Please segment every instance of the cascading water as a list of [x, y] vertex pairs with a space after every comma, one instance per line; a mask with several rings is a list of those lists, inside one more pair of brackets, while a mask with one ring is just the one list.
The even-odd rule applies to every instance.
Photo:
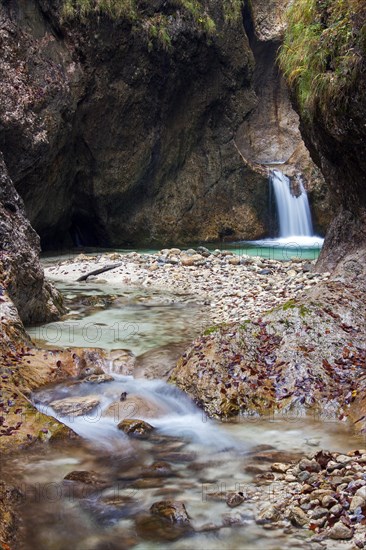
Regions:
[[273, 170], [270, 175], [270, 184], [274, 191], [279, 224], [279, 228], [280, 238], [286, 238], [295, 236], [306, 237], [311, 237], [314, 235], [313, 230], [310, 209], [307, 194], [301, 182], [299, 182], [301, 194], [296, 197], [291, 193], [290, 184], [290, 179], [278, 170]]

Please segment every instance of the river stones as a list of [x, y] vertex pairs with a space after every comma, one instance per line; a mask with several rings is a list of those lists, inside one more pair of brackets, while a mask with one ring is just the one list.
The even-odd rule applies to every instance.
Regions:
[[126, 419], [121, 421], [118, 425], [118, 429], [122, 430], [128, 436], [140, 439], [144, 439], [148, 438], [155, 428], [146, 422], [142, 420], [136, 419]]
[[54, 410], [58, 414], [62, 416], [68, 416], [72, 417], [81, 416], [85, 415], [94, 410], [100, 403], [100, 398], [95, 395], [90, 395], [83, 397], [69, 397], [51, 402], [50, 405]]

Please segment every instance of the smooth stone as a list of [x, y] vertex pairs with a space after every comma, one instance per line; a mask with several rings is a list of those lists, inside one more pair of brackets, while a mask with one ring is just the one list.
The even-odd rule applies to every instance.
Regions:
[[341, 522], [337, 522], [329, 531], [329, 536], [331, 539], [340, 540], [348, 540], [352, 538], [353, 534], [353, 529], [351, 529]]
[[54, 409], [57, 414], [64, 416], [81, 416], [92, 411], [94, 409], [100, 404], [100, 400], [98, 396], [94, 396], [78, 397], [70, 397], [54, 401], [49, 404]]
[[294, 506], [294, 507], [290, 509], [289, 518], [292, 524], [298, 527], [303, 527], [308, 524], [309, 524], [309, 519], [307, 515], [300, 507]]
[[339, 516], [343, 511], [343, 509], [342, 505], [338, 504], [337, 504], [333, 506], [329, 509], [329, 512], [335, 516]]
[[325, 508], [319, 507], [314, 508], [311, 513], [311, 518], [314, 519], [319, 519], [325, 516], [329, 513], [327, 509]]
[[364, 507], [366, 503], [366, 500], [360, 495], [356, 494], [352, 499], [350, 505], [350, 509], [349, 507], [350, 512], [354, 512], [358, 507]]
[[365, 501], [366, 499], [366, 486], [363, 486], [358, 489], [357, 490], [355, 494], [356, 495], [362, 497]]
[[161, 408], [155, 403], [147, 398], [138, 395], [128, 394], [124, 400], [114, 402], [103, 412], [103, 416], [113, 417], [116, 423], [124, 419], [133, 418], [152, 418], [162, 416], [165, 412], [163, 408]]
[[289, 464], [279, 463], [275, 463], [271, 465], [271, 470], [274, 472], [283, 474], [286, 473], [290, 466]]
[[106, 374], [93, 374], [83, 379], [83, 382], [86, 382], [95, 384], [99, 384], [112, 381], [114, 380], [113, 376]]

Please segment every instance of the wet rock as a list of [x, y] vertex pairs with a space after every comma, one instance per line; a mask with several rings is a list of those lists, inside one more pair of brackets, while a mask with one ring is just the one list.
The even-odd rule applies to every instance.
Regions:
[[139, 479], [133, 482], [130, 486], [131, 488], [136, 489], [152, 489], [159, 488], [163, 487], [164, 483], [164, 479], [160, 477], [150, 477], [146, 479]]
[[338, 522], [330, 529], [328, 534], [331, 539], [340, 540], [348, 540], [352, 538], [354, 532], [353, 528], [348, 527], [342, 522]]
[[103, 416], [108, 416], [113, 417], [115, 422], [118, 422], [124, 419], [131, 418], [152, 418], [162, 416], [165, 412], [164, 408], [155, 402], [145, 397], [132, 394], [128, 394], [122, 401], [112, 403], [103, 413]]
[[118, 424], [118, 429], [122, 430], [126, 434], [130, 436], [135, 438], [144, 439], [148, 438], [155, 428], [146, 422], [142, 420], [136, 419], [125, 419]]
[[160, 461], [161, 462], [156, 462], [146, 468], [143, 469], [141, 475], [144, 477], [169, 477], [175, 474], [174, 473], [170, 464], [166, 462]]
[[99, 477], [101, 476], [97, 472], [91, 471], [81, 471], [83, 470], [77, 471], [78, 470], [70, 472], [63, 478], [68, 481], [73, 481], [89, 485], [98, 486], [104, 485], [107, 483]]
[[136, 533], [143, 540], [160, 542], [161, 541], [174, 541], [190, 533], [192, 529], [189, 523], [185, 524], [176, 523], [172, 523], [167, 519], [157, 515], [145, 515], [137, 516], [135, 521]]
[[133, 375], [135, 366], [136, 358], [132, 352], [128, 350], [113, 350], [109, 352], [109, 358], [112, 363], [111, 369], [113, 373], [120, 374], [127, 376]]
[[80, 397], [70, 397], [54, 401], [49, 404], [54, 409], [56, 413], [62, 416], [68, 416], [72, 417], [86, 415], [90, 412], [94, 410], [100, 404], [100, 400], [98, 396], [92, 396]]
[[271, 469], [273, 472], [285, 474], [291, 465], [289, 464], [277, 463], [275, 463], [271, 465]]
[[225, 527], [229, 527], [243, 525], [245, 522], [247, 518], [242, 515], [242, 514], [238, 513], [232, 514], [234, 513], [227, 513], [229, 514], [224, 514], [222, 515], [223, 525]]
[[171, 523], [183, 525], [190, 525], [190, 520], [187, 511], [183, 502], [177, 501], [168, 500], [164, 501], [160, 501], [153, 504], [150, 508], [150, 513], [161, 518], [165, 519]]
[[93, 374], [89, 376], [86, 376], [83, 380], [83, 382], [86, 382], [95, 384], [99, 384], [112, 381], [115, 379], [110, 375], [106, 374]]
[[245, 499], [244, 495], [241, 491], [236, 493], [228, 493], [226, 497], [226, 502], [229, 507], [232, 508], [236, 507], [243, 503]]

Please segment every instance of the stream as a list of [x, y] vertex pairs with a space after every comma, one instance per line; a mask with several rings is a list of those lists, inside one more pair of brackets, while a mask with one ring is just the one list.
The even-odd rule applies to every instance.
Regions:
[[[29, 329], [29, 333], [38, 344], [55, 347], [72, 346], [98, 347], [110, 350], [124, 349], [136, 355], [136, 377], [119, 373], [111, 360], [109, 370], [113, 380], [98, 384], [78, 381], [72, 381], [40, 389], [31, 398], [40, 411], [58, 418], [83, 438], [76, 443], [71, 441], [60, 447], [43, 447], [15, 458], [7, 472], [9, 479], [16, 479], [26, 497], [22, 513], [25, 548], [55, 550], [96, 550], [133, 548], [137, 550], [202, 548], [206, 550], [307, 548], [307, 532], [299, 529], [285, 534], [283, 529], [271, 529], [255, 522], [255, 507], [260, 499], [273, 503], [278, 496], [273, 485], [261, 484], [262, 495], [256, 495], [255, 475], [268, 470], [270, 462], [281, 462], [280, 458], [322, 449], [345, 452], [360, 445], [361, 439], [351, 435], [346, 427], [338, 423], [322, 423], [315, 418], [289, 419], [238, 419], [232, 422], [220, 422], [209, 419], [187, 396], [161, 379], [156, 379], [151, 356], [169, 370], [184, 346], [200, 332], [205, 324], [205, 310], [190, 296], [173, 296], [154, 291], [81, 283], [68, 284], [60, 282], [57, 286], [64, 294], [70, 311], [63, 321]], [[162, 528], [149, 513], [152, 503], [167, 499], [184, 502], [193, 529], [182, 532], [170, 526]], [[98, 402], [97, 407], [81, 416], [59, 413], [53, 407], [54, 401], [74, 397], [94, 397]], [[156, 429], [147, 440], [130, 438], [117, 428], [119, 421], [133, 418], [145, 420]], [[95, 486], [64, 480], [65, 475], [75, 470], [93, 472], [98, 480]], [[221, 494], [227, 491], [240, 492], [249, 498], [236, 508], [230, 508]], [[122, 394], [126, 394], [130, 400], [121, 401]]]

